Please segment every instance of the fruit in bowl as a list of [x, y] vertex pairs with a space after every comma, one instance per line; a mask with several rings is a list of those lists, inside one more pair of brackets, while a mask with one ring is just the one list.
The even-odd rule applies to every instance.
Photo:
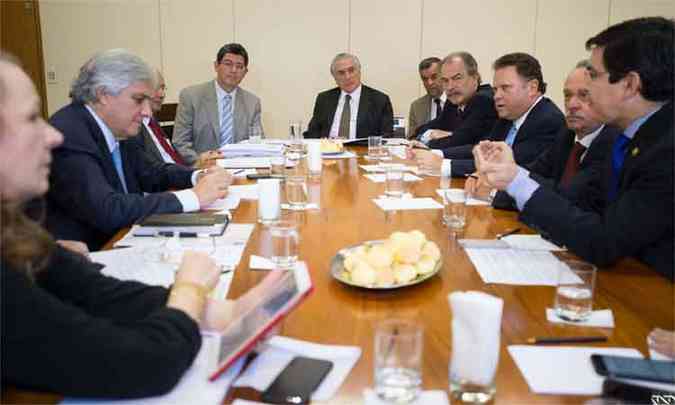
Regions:
[[342, 263], [343, 267], [340, 277], [351, 284], [371, 288], [389, 288], [411, 284], [432, 274], [440, 268], [440, 251], [437, 245], [432, 241], [427, 240], [422, 232], [417, 230], [409, 232], [393, 232], [387, 240], [367, 242], [342, 252], [343, 259]]

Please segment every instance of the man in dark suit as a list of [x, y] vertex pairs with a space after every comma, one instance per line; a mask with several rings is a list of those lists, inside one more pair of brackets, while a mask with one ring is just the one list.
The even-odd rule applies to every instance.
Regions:
[[[635, 257], [670, 279], [674, 279], [673, 197], [674, 137], [673, 114], [675, 22], [661, 17], [650, 17], [625, 21], [606, 29], [586, 42], [587, 49], [591, 50], [591, 104], [601, 120], [619, 128], [623, 133], [616, 138], [605, 170], [597, 174], [574, 204], [551, 188], [539, 184], [527, 174], [527, 170], [517, 165], [509, 147], [503, 143], [482, 142], [474, 151], [480, 172], [492, 186], [505, 190], [514, 198], [521, 213], [521, 219], [549, 235], [553, 240], [565, 245], [575, 254], [600, 266], [605, 266], [624, 256]], [[599, 194], [606, 202], [599, 212], [589, 205], [587, 196], [597, 202]]]
[[[563, 90], [567, 126], [557, 135], [555, 143], [532, 163], [525, 166], [530, 172], [530, 176], [540, 183], [552, 187], [572, 201], [576, 200], [580, 191], [584, 189], [597, 170], [603, 170], [605, 159], [611, 154], [611, 146], [619, 132], [615, 127], [603, 125], [592, 110], [590, 104], [590, 80], [587, 69], [591, 64], [585, 59], [579, 63], [566, 79]], [[515, 201], [505, 192], [478, 186], [473, 179], [467, 179], [466, 190], [480, 198], [486, 198], [490, 194], [495, 197], [491, 204], [496, 208], [516, 210]]]
[[338, 87], [319, 93], [316, 99], [312, 118], [304, 135], [308, 138], [341, 138], [345, 139], [366, 138], [374, 135], [391, 136], [393, 132], [393, 111], [390, 99], [386, 94], [361, 84], [361, 64], [356, 56], [345, 53], [340, 53], [333, 59], [330, 69]]
[[[488, 139], [494, 141], [503, 141], [512, 146], [516, 160], [520, 164], [528, 164], [551, 145], [565, 123], [563, 114], [552, 101], [544, 96], [546, 88], [539, 62], [529, 54], [521, 53], [513, 53], [502, 56], [494, 62], [493, 67], [495, 72], [493, 82], [495, 108], [499, 117], [489, 134], [484, 135], [482, 139]], [[442, 159], [451, 159], [452, 176], [460, 177], [473, 173], [475, 169], [472, 152], [473, 144], [466, 144], [433, 151], [416, 151], [414, 156], [420, 166], [426, 170], [436, 170], [441, 167]]]
[[454, 52], [443, 59], [441, 70], [441, 81], [449, 101], [446, 105], [441, 116], [418, 128], [416, 133], [417, 139], [434, 149], [442, 149], [462, 145], [473, 145], [485, 136], [492, 128], [497, 118], [496, 111], [494, 105], [492, 88], [488, 85], [481, 84], [481, 79], [476, 60], [469, 52]]
[[[49, 122], [64, 135], [64, 143], [54, 151], [47, 204], [47, 228], [58, 238], [84, 241], [92, 250], [98, 249], [118, 231], [152, 214], [195, 211], [224, 196], [231, 178], [223, 169], [215, 169], [207, 175], [174, 164], [156, 164], [147, 158], [137, 137], [143, 119], [150, 116], [150, 100], [153, 88], [153, 74], [142, 59], [124, 50], [109, 50], [96, 55], [82, 67], [71, 89], [72, 102], [54, 114]], [[174, 192], [165, 192], [170, 189], [187, 189]]]

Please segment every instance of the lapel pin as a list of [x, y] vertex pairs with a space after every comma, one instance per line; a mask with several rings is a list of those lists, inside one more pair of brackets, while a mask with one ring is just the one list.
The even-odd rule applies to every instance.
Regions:
[[634, 148], [633, 148], [631, 152], [632, 156], [633, 157], [637, 156], [639, 153], [639, 149], [640, 148], [636, 147]]

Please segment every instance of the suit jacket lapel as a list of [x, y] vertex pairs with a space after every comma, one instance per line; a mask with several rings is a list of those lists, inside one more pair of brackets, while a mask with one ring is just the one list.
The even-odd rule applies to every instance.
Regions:
[[355, 134], [356, 138], [360, 138], [367, 137], [371, 135], [382, 135], [380, 134], [369, 134], [367, 130], [368, 128], [368, 111], [370, 111], [370, 95], [369, 88], [364, 85], [362, 85], [358, 111], [357, 116], [357, 121]]
[[246, 117], [249, 116], [248, 112], [246, 110], [246, 104], [244, 103], [242, 89], [238, 89], [235, 99], [233, 114], [233, 124], [234, 136], [233, 138], [235, 143], [240, 141], [246, 138], [248, 134], [248, 126], [246, 121]]
[[531, 133], [530, 128], [535, 125], [533, 122], [537, 121], [537, 113], [539, 109], [543, 108], [544, 103], [548, 103], [548, 99], [544, 97], [532, 108], [524, 121], [520, 127], [517, 131], [515, 141], [514, 139], [514, 144], [520, 141], [525, 137], [526, 138]]
[[[101, 159], [105, 175], [109, 182], [114, 185], [115, 189], [120, 192], [125, 191], [120, 180], [113, 162], [111, 153], [106, 142], [103, 132], [94, 118], [83, 104], [80, 108], [80, 114], [84, 114], [86, 122], [98, 150], [96, 151]], [[123, 168], [126, 177], [127, 170], [128, 171], [124, 164], [124, 158], [123, 161]]]
[[212, 126], [215, 145], [220, 145], [220, 138], [219, 140], [220, 133], [220, 114], [218, 110], [218, 102], [215, 87], [218, 83], [214, 81], [208, 83], [204, 97], [205, 95], [205, 101], [209, 120]]

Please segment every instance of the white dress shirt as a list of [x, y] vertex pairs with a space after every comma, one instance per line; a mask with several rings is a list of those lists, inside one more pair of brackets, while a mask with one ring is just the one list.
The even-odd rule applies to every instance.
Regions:
[[[430, 120], [432, 120], [438, 117], [436, 113], [436, 105], [434, 101], [434, 100], [433, 96], [431, 99], [430, 108]], [[440, 111], [442, 112], [444, 108], [447, 98], [445, 91], [443, 91], [440, 97]]]
[[[195, 192], [190, 189], [189, 189], [172, 192], [180, 202], [184, 212], [189, 212], [198, 211], [200, 208], [199, 200]], [[84, 105], [96, 121], [104, 136], [110, 154], [112, 154], [113, 150], [118, 147], [119, 143], [110, 129], [107, 125], [95, 112], [89, 105]], [[192, 175], [191, 179], [192, 185], [196, 184], [196, 176], [199, 171], [195, 171]]]
[[161, 155], [162, 159], [165, 163], [169, 163], [176, 164], [172, 157], [168, 154], [156, 138], [153, 130], [149, 126], [150, 119], [151, 118], [147, 117], [143, 119], [143, 124], [145, 128], [149, 133], [154, 145]]
[[341, 117], [347, 94], [351, 95], [350, 106], [350, 116], [349, 139], [356, 139], [356, 130], [357, 118], [360, 100], [362, 85], [360, 85], [351, 93], [347, 93], [341, 90], [340, 96], [329, 135], [332, 138], [338, 136]]

